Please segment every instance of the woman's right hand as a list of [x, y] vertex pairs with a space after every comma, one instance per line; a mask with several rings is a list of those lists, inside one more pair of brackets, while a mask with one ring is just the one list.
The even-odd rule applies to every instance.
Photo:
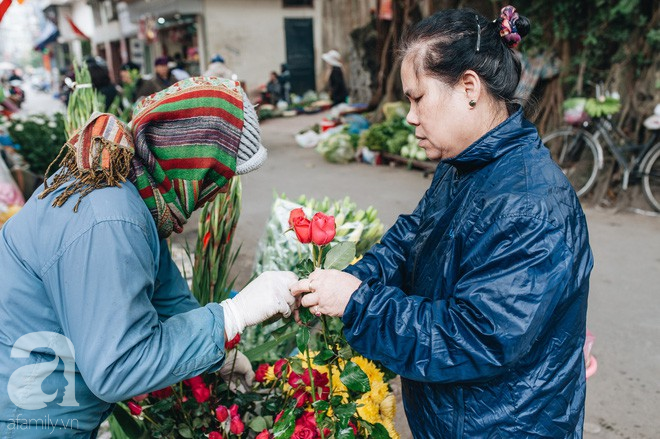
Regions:
[[280, 313], [285, 317], [290, 316], [295, 300], [288, 288], [299, 279], [294, 273], [286, 271], [269, 271], [263, 273], [251, 282], [233, 298], [225, 300], [221, 304], [224, 310], [225, 320], [225, 331], [227, 339], [231, 340], [237, 333], [241, 333], [245, 328], [262, 322]]

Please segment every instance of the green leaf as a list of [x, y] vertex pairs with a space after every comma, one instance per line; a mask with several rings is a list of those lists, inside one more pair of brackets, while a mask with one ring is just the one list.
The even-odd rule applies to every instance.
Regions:
[[339, 357], [345, 360], [350, 360], [353, 356], [353, 351], [349, 344], [345, 344], [339, 351]]
[[334, 414], [341, 420], [347, 420], [351, 418], [356, 412], [357, 407], [355, 403], [349, 403], [343, 404], [338, 406], [334, 408]]
[[145, 438], [149, 437], [147, 431], [142, 422], [135, 419], [128, 411], [127, 407], [122, 403], [118, 403], [115, 407], [113, 414], [121, 430], [130, 438]]
[[292, 331], [274, 339], [264, 343], [254, 348], [244, 352], [244, 353], [248, 358], [251, 362], [257, 362], [261, 360], [264, 356], [264, 355], [269, 353], [276, 348], [281, 344], [286, 341], [294, 337], [297, 333], [297, 329], [293, 329]]
[[296, 358], [290, 358], [289, 360], [289, 364], [291, 367], [292, 371], [300, 375], [304, 372], [304, 368], [300, 359]]
[[292, 409], [288, 409], [283, 415], [278, 422], [276, 422], [273, 428], [273, 434], [274, 438], [290, 438], [293, 433], [295, 426], [295, 417]]
[[314, 358], [314, 359], [313, 363], [320, 366], [328, 364], [333, 357], [334, 357], [334, 353], [331, 349], [327, 349], [320, 351]]
[[300, 307], [298, 311], [299, 311], [299, 317], [302, 323], [304, 324], [308, 324], [314, 317], [311, 313], [309, 309], [304, 307]]
[[307, 278], [315, 269], [313, 261], [311, 259], [307, 259], [300, 262], [294, 267], [293, 271], [297, 274], [299, 278]]
[[330, 249], [325, 257], [323, 267], [326, 269], [332, 269], [341, 270], [345, 268], [355, 259], [356, 251], [356, 245], [354, 242], [346, 241], [337, 244]]
[[263, 431], [263, 430], [268, 428], [267, 421], [263, 418], [265, 417], [258, 416], [253, 419], [249, 424], [249, 428], [258, 433]]
[[327, 411], [330, 406], [328, 401], [322, 400], [316, 400], [312, 405], [316, 410], [321, 411]]
[[337, 433], [336, 438], [339, 439], [355, 439], [354, 431], [352, 427], [348, 426], [350, 427], [344, 428]]
[[309, 328], [305, 327], [306, 326], [301, 326], [298, 331], [296, 338], [296, 343], [298, 348], [300, 352], [304, 352], [307, 348], [309, 342], [310, 334]]
[[371, 437], [374, 439], [390, 439], [390, 435], [386, 429], [382, 424], [378, 423], [374, 425], [373, 424], [373, 428], [371, 432]]
[[193, 437], [192, 431], [188, 425], [181, 423], [178, 427], [178, 432], [181, 437], [188, 439]]
[[349, 389], [358, 392], [364, 393], [370, 390], [369, 378], [356, 363], [349, 361], [346, 365], [340, 376], [340, 381]]

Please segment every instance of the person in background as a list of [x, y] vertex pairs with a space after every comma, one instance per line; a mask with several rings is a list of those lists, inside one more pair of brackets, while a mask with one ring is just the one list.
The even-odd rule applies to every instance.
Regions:
[[[234, 298], [200, 307], [170, 255], [167, 237], [180, 232], [195, 210], [225, 191], [231, 177], [257, 169], [266, 160], [266, 150], [261, 144], [257, 116], [244, 91], [231, 80], [195, 77], [139, 101], [129, 127], [110, 114], [96, 113], [66, 142], [61, 167], [0, 230], [0, 301], [5, 312], [0, 313], [0, 386], [7, 391], [0, 392], [0, 437], [27, 438], [43, 437], [64, 438], [95, 438], [100, 423], [112, 413], [113, 403], [161, 389], [208, 371], [218, 371], [226, 381], [232, 375], [248, 386], [255, 374], [244, 354], [234, 350], [228, 359], [224, 345], [247, 327], [278, 315], [289, 316], [294, 299], [287, 288], [298, 279], [292, 272], [265, 272], [242, 289]], [[25, 418], [58, 420], [58, 423], [22, 423]]]
[[120, 67], [120, 76], [124, 108], [129, 108], [141, 98], [152, 94], [158, 91], [152, 82], [143, 78], [140, 73], [140, 67], [138, 64], [129, 61]]
[[[190, 74], [185, 70], [185, 65], [182, 61], [178, 62], [174, 60], [169, 61], [168, 65], [170, 69], [171, 74], [175, 79], [177, 81], [189, 78]], [[182, 55], [176, 54], [180, 57]]]
[[322, 59], [328, 64], [329, 68], [327, 74], [327, 84], [326, 86], [329, 91], [330, 97], [334, 106], [340, 103], [345, 103], [348, 97], [348, 92], [344, 77], [344, 74], [342, 69], [343, 65], [341, 61], [341, 57], [338, 51], [334, 50], [330, 50], [322, 55]]
[[270, 75], [270, 79], [266, 85], [266, 93], [264, 97], [263, 101], [271, 104], [275, 106], [281, 98], [281, 89], [280, 82], [276, 71], [271, 71]]
[[[108, 111], [118, 97], [120, 95], [116, 85], [112, 83], [106, 61], [99, 57], [87, 57], [86, 62], [90, 75], [93, 88], [99, 92], [104, 96], [104, 111]], [[121, 105], [121, 102], [117, 102], [117, 105]]]
[[429, 158], [440, 161], [430, 187], [412, 214], [403, 215], [362, 259], [343, 271], [318, 270], [292, 287], [293, 295], [307, 293], [300, 302], [314, 313], [342, 317], [346, 339], [356, 351], [401, 375], [404, 407], [414, 438], [582, 438], [585, 406], [585, 369], [584, 350], [589, 279], [593, 264], [585, 215], [573, 188], [542, 143], [536, 127], [524, 118], [522, 108], [513, 98], [522, 71], [513, 49], [530, 30], [530, 22], [507, 5], [496, 20], [490, 20], [469, 9], [444, 10], [412, 26], [400, 45], [402, 86], [411, 106], [406, 119]]
[[285, 101], [289, 104], [291, 103], [290, 92], [291, 94], [291, 73], [288, 67], [288, 64], [284, 63], [281, 66], [281, 72], [279, 76], [279, 80], [281, 88], [282, 98]]
[[168, 87], [177, 82], [176, 78], [172, 75], [170, 69], [169, 64], [169, 60], [167, 56], [163, 56], [156, 58], [154, 64], [154, 76], [151, 81], [155, 87], [158, 92]]
[[207, 70], [204, 72], [204, 76], [213, 76], [223, 78], [236, 80], [236, 76], [227, 66], [224, 59], [221, 55], [217, 54], [212, 58]]

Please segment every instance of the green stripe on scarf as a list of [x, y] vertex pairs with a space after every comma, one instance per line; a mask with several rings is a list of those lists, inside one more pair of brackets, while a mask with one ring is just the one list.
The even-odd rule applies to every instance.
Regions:
[[164, 112], [179, 111], [183, 109], [198, 108], [221, 108], [239, 119], [243, 119], [243, 112], [242, 108], [238, 108], [234, 105], [223, 99], [219, 98], [207, 97], [209, 98], [193, 98], [191, 103], [187, 103], [184, 101], [177, 101], [164, 104], [157, 109], [154, 109], [154, 112]]

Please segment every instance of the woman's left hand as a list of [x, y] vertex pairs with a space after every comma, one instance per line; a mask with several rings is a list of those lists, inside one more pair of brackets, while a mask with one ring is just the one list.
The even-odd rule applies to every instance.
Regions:
[[347, 273], [337, 270], [318, 269], [310, 274], [309, 278], [300, 280], [291, 286], [290, 290], [292, 294], [302, 306], [309, 308], [312, 313], [318, 316], [325, 315], [336, 317], [342, 317], [352, 294], [360, 286], [361, 282], [359, 279]]

